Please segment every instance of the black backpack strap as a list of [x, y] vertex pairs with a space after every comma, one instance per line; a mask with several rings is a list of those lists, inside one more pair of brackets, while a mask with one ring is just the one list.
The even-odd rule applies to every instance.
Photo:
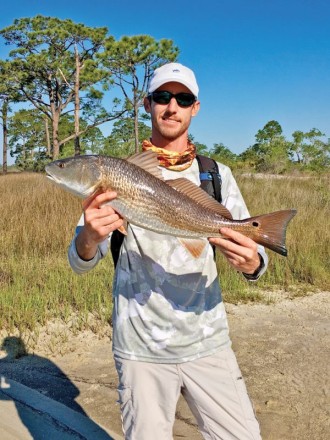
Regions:
[[110, 248], [112, 255], [114, 266], [115, 268], [119, 259], [120, 251], [124, 238], [124, 234], [123, 234], [118, 230], [114, 230], [111, 236], [110, 243]]
[[[198, 163], [200, 175], [200, 179], [201, 183], [200, 187], [204, 190], [211, 196], [217, 200], [220, 204], [222, 201], [221, 188], [222, 182], [217, 163], [212, 159], [208, 157], [200, 155], [195, 155]], [[216, 251], [216, 246], [212, 245], [214, 256], [215, 259]]]
[[208, 157], [200, 155], [196, 155], [196, 157], [199, 167], [201, 184], [201, 188], [205, 190], [207, 193], [213, 197], [220, 203], [222, 202], [221, 187], [222, 182], [221, 177], [217, 163], [212, 159]]

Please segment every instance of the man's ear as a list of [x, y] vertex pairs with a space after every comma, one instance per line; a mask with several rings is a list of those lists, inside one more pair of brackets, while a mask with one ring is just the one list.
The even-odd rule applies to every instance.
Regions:
[[192, 115], [193, 117], [196, 116], [199, 111], [200, 107], [200, 101], [196, 101], [193, 105], [192, 111]]
[[151, 103], [148, 97], [145, 97], [144, 100], [144, 108], [147, 113], [151, 113]]

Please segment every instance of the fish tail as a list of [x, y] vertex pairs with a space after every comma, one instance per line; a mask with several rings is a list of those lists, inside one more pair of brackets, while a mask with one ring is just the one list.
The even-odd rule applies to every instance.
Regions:
[[286, 233], [286, 229], [289, 222], [295, 215], [297, 212], [296, 209], [284, 210], [249, 218], [249, 222], [255, 230], [252, 237], [254, 241], [284, 256], [287, 256], [287, 250], [285, 246]]

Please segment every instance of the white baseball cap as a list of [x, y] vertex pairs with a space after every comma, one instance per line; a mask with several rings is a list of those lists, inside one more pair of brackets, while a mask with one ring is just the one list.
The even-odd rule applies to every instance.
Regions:
[[194, 95], [197, 99], [199, 90], [195, 76], [192, 70], [186, 67], [179, 63], [168, 63], [156, 69], [155, 70], [152, 76], [149, 84], [149, 88], [148, 92], [151, 93], [158, 89], [162, 85], [169, 82], [177, 82], [182, 84], [186, 86]]

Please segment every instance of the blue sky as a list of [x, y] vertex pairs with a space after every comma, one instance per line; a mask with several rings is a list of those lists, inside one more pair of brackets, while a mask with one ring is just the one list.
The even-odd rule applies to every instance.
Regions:
[[[254, 143], [256, 132], [270, 120], [277, 120], [282, 126], [284, 135], [289, 139], [295, 130], [307, 131], [315, 126], [330, 138], [330, 0], [193, 0], [177, 0], [173, 2], [157, 2], [153, 0], [136, 1], [100, 0], [72, 2], [65, 0], [12, 0], [1, 4], [0, 25], [1, 29], [11, 24], [15, 18], [30, 17], [37, 15], [56, 16], [62, 19], [68, 18], [95, 27], [106, 26], [115, 39], [125, 35], [149, 34], [157, 39], [170, 38], [180, 49], [179, 61], [195, 70], [200, 89], [201, 111], [193, 121], [190, 131], [197, 141], [204, 143], [210, 148], [216, 143], [221, 142], [238, 154]], [[0, 57], [5, 58], [8, 50], [1, 39], [0, 44]]]

